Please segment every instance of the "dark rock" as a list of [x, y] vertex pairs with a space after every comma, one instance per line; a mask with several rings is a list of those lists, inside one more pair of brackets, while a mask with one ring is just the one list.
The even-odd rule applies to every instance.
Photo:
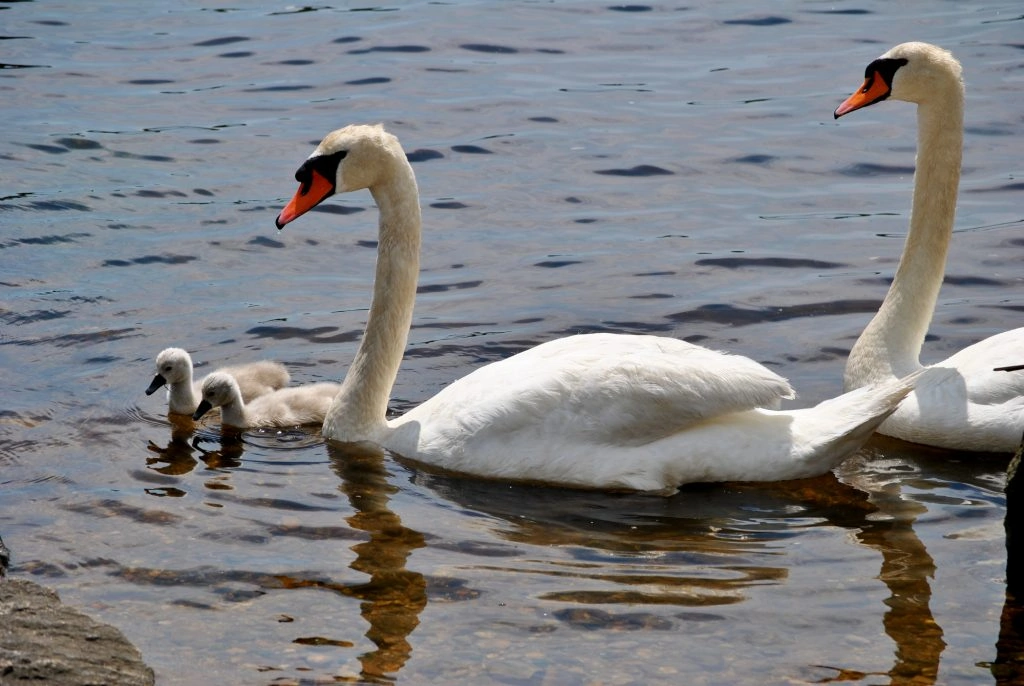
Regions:
[[10, 551], [4, 544], [2, 538], [0, 538], [0, 579], [6, 576], [10, 559]]
[[56, 593], [33, 582], [19, 579], [10, 579], [0, 583], [0, 682], [6, 686], [21, 684], [41, 684], [47, 686], [80, 686], [102, 684], [109, 686], [141, 686], [155, 684], [154, 671], [143, 663], [140, 653], [117, 628], [97, 622], [80, 612], [62, 604]]

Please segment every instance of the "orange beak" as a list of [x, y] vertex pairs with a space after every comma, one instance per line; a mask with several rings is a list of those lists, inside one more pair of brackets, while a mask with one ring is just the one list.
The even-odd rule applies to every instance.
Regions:
[[834, 118], [838, 118], [848, 113], [872, 104], [887, 97], [890, 92], [890, 87], [877, 70], [873, 76], [867, 78], [861, 88], [846, 99], [834, 112]]
[[311, 173], [310, 185], [302, 184], [291, 200], [280, 213], [276, 219], [276, 227], [281, 230], [285, 225], [304, 214], [334, 193], [334, 187], [332, 183], [314, 169]]

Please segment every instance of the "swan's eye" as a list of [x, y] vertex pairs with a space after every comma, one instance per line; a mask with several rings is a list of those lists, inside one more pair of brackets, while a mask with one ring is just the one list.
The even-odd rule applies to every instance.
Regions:
[[319, 156], [307, 161], [311, 163], [312, 169], [319, 173], [326, 179], [333, 180], [337, 177], [338, 167], [340, 163], [347, 155], [348, 150], [341, 150], [331, 154]]
[[327, 155], [320, 155], [307, 159], [296, 172], [295, 178], [300, 184], [300, 195], [306, 195], [312, 187], [312, 175], [315, 171], [333, 184], [337, 176], [338, 165], [347, 154], [347, 150], [343, 150]]
[[871, 62], [867, 67], [865, 73], [866, 87], [864, 91], [865, 93], [873, 83], [875, 76], [882, 78], [886, 85], [891, 88], [894, 75], [899, 68], [908, 64], [908, 60], [904, 58], [880, 58]]

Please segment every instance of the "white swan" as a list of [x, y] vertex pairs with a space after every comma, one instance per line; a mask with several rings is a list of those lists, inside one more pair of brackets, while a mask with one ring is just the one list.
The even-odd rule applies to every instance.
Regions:
[[197, 420], [214, 408], [221, 407], [221, 425], [239, 429], [270, 427], [291, 427], [303, 425], [314, 425], [322, 423], [334, 398], [341, 389], [341, 384], [325, 382], [279, 389], [255, 398], [249, 403], [245, 403], [237, 379], [225, 371], [214, 371], [204, 378], [202, 385], [202, 398], [192, 417]]
[[[944, 276], [946, 257], [952, 234], [960, 172], [963, 137], [963, 90], [960, 65], [950, 53], [929, 43], [911, 42], [896, 46], [867, 66], [864, 85], [835, 110], [835, 118], [888, 98], [917, 103], [918, 149], [910, 226], [902, 256], [893, 281], [881, 307], [854, 345], [845, 368], [845, 386], [847, 390], [896, 378], [922, 368], [919, 357]], [[1019, 444], [1024, 418], [1024, 376], [997, 372], [993, 368], [1019, 360], [1024, 344], [1024, 328], [1017, 328], [978, 342], [927, 368], [914, 390], [878, 431], [908, 441], [959, 450], [1013, 452]]]
[[[201, 392], [201, 381], [193, 382], [193, 362], [188, 352], [180, 348], [167, 348], [160, 352], [156, 359], [156, 373], [145, 393], [150, 395], [163, 386], [168, 386], [168, 411], [175, 414], [192, 415], [199, 405]], [[270, 361], [258, 361], [250, 363], [221, 368], [217, 370], [231, 374], [237, 381], [243, 398], [248, 402], [259, 396], [284, 387], [289, 383], [289, 373], [281, 363]]]
[[474, 371], [399, 418], [386, 420], [387, 401], [402, 359], [411, 322], [417, 282], [421, 224], [415, 176], [397, 139], [379, 126], [350, 126], [328, 134], [295, 175], [301, 187], [276, 220], [279, 229], [334, 193], [369, 188], [380, 210], [377, 271], [365, 333], [342, 387], [323, 424], [324, 437], [346, 442], [371, 441], [407, 458], [474, 476], [532, 481], [576, 487], [672, 492], [682, 483], [706, 481], [791, 479], [823, 474], [860, 446], [912, 387], [912, 379], [845, 395], [812, 408], [784, 412], [765, 409], [795, 395], [787, 381], [750, 359], [712, 351], [674, 339], [641, 335], [601, 334], [578, 335], [552, 341]]

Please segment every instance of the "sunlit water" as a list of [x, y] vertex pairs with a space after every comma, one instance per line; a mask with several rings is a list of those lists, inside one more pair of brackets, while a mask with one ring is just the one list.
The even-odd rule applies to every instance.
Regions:
[[456, 377], [536, 343], [579, 331], [657, 332], [748, 355], [792, 379], [802, 407], [839, 393], [845, 354], [886, 291], [908, 222], [915, 132], [912, 106], [890, 102], [833, 122], [832, 111], [861, 81], [865, 64], [896, 42], [925, 39], [952, 49], [964, 64], [968, 95], [965, 164], [954, 246], [925, 357], [931, 360], [1021, 321], [1023, 20], [1017, 2], [808, 2], [611, 5], [589, 2], [402, 3], [382, 6], [117, 2], [0, 2], [2, 343], [3, 398], [0, 402], [0, 533], [14, 553], [13, 575], [35, 579], [129, 636], [165, 684], [323, 683], [339, 678], [417, 683], [594, 684], [991, 683], [1004, 596], [1003, 481], [1007, 458], [945, 453], [878, 439], [832, 474], [805, 483], [689, 487], [673, 498], [585, 493], [461, 479], [426, 473], [385, 454], [342, 455], [312, 432], [254, 433], [222, 445], [215, 424], [170, 427], [160, 394], [144, 397], [156, 352], [168, 345], [186, 346], [204, 368], [263, 357], [284, 360], [298, 383], [342, 377], [364, 324], [374, 257], [376, 214], [368, 194], [344, 196], [278, 234], [272, 220], [294, 189], [293, 172], [324, 133], [347, 123], [384, 121], [411, 153], [423, 197], [425, 237], [420, 293], [409, 348], [392, 398], [396, 411], [413, 406]]

